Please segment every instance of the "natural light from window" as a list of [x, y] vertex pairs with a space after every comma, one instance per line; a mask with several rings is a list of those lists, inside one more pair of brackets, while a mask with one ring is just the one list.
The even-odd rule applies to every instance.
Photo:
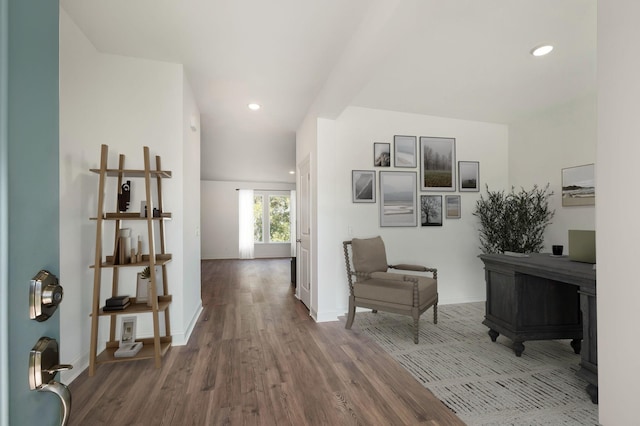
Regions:
[[254, 241], [257, 243], [290, 243], [290, 196], [281, 194], [260, 193], [254, 195], [254, 217], [255, 221], [254, 232]]

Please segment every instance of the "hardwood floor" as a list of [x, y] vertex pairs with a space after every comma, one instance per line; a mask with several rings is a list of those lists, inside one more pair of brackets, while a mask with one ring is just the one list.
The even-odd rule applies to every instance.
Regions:
[[304, 305], [294, 298], [294, 288], [289, 284], [289, 259], [271, 259], [267, 260], [215, 260], [202, 262], [202, 297], [204, 309], [187, 346], [171, 348], [160, 369], [155, 369], [152, 360], [100, 365], [92, 379], [84, 371], [70, 386], [73, 400], [69, 425], [386, 425], [463, 425], [460, 420], [381, 349], [353, 330], [344, 330], [344, 322], [314, 323]]

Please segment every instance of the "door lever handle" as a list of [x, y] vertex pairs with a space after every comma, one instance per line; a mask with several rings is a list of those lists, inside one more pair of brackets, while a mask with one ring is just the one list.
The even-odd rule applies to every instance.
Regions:
[[48, 369], [43, 369], [42, 371], [46, 372], [53, 375], [58, 372], [61, 371], [65, 371], [69, 370], [73, 368], [73, 366], [69, 364], [63, 364], [61, 365], [55, 365], [51, 367]]
[[60, 371], [69, 370], [73, 366], [66, 364], [60, 364], [59, 359], [58, 342], [54, 339], [47, 337], [41, 337], [30, 353], [29, 368], [29, 381], [30, 389], [40, 392], [52, 392], [60, 398], [62, 412], [61, 425], [65, 426], [69, 419], [71, 407], [71, 394], [67, 386], [59, 382], [55, 381], [55, 375]]
[[61, 383], [54, 381], [52, 381], [36, 389], [40, 392], [51, 392], [57, 395], [60, 399], [62, 407], [62, 413], [61, 426], [66, 426], [68, 422], [71, 409], [71, 394], [67, 386]]

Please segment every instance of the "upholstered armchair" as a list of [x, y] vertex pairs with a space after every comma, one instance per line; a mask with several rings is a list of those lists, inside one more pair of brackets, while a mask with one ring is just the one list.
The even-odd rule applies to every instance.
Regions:
[[[414, 343], [418, 344], [419, 320], [420, 315], [432, 306], [434, 312], [433, 323], [437, 325], [437, 305], [438, 301], [437, 282], [437, 269], [408, 264], [388, 265], [384, 243], [380, 237], [365, 239], [354, 239], [350, 241], [344, 241], [343, 245], [349, 286], [349, 310], [345, 328], [350, 329], [354, 320], [356, 307], [371, 308], [375, 313], [379, 310], [411, 316], [414, 321]], [[429, 272], [432, 276], [412, 274], [409, 272]], [[390, 269], [409, 271], [408, 273], [386, 272]]]

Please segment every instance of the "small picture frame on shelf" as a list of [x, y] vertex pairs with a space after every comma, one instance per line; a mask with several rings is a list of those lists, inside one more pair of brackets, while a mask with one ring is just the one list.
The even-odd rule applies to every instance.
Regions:
[[119, 345], [121, 347], [124, 345], [135, 343], [136, 335], [136, 324], [137, 318], [134, 316], [126, 316], [121, 318], [121, 333]]

